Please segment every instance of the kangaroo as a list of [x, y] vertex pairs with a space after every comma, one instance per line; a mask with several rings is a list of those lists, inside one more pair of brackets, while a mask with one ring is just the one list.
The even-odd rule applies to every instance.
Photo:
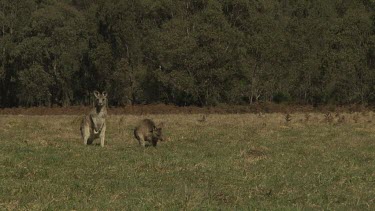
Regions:
[[88, 115], [85, 115], [81, 123], [80, 129], [84, 144], [84, 145], [91, 144], [94, 140], [95, 139], [100, 138], [100, 147], [104, 147], [106, 127], [107, 105], [107, 93], [103, 91], [101, 95], [98, 91], [94, 91], [95, 100], [94, 104], [94, 108], [92, 109]]
[[155, 147], [156, 147], [158, 141], [164, 141], [164, 140], [162, 132], [163, 123], [160, 123], [157, 127], [155, 124], [152, 120], [148, 119], [143, 119], [139, 124], [134, 130], [134, 135], [137, 140], [138, 140], [139, 145], [146, 147], [151, 145]]

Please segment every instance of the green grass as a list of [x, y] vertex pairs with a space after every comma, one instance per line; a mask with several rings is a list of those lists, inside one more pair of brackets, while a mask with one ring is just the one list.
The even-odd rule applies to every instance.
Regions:
[[[134, 210], [157, 209], [166, 210], [187, 209], [210, 210], [214, 209], [267, 210], [274, 209], [291, 210], [310, 209], [349, 210], [375, 210], [375, 124], [370, 121], [374, 115], [370, 113], [354, 123], [352, 114], [346, 114], [346, 123], [324, 123], [324, 114], [313, 114], [308, 123], [304, 119], [304, 114], [292, 114], [292, 122], [286, 123], [282, 114], [268, 114], [262, 117], [255, 114], [231, 115], [209, 115], [206, 122], [199, 122], [200, 115], [187, 115], [109, 116], [107, 128], [106, 145], [103, 149], [96, 145], [84, 147], [80, 137], [79, 128], [80, 116], [0, 116], [0, 209], [35, 210], [45, 209], [52, 210]], [[140, 148], [132, 135], [132, 129], [138, 121], [146, 117], [152, 118], [157, 122], [164, 121], [167, 141], [159, 143], [158, 147]]]

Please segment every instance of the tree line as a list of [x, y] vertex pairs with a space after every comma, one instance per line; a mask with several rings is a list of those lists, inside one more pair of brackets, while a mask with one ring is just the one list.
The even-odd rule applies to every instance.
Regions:
[[107, 90], [110, 104], [116, 106], [128, 104], [161, 103], [184, 105], [250, 104], [257, 102], [286, 102], [310, 104], [342, 104], [361, 103], [366, 104], [375, 102], [375, 2], [371, 0], [217, 0], [0, 0], [0, 107], [28, 106], [73, 105], [86, 105], [90, 103], [93, 90]]

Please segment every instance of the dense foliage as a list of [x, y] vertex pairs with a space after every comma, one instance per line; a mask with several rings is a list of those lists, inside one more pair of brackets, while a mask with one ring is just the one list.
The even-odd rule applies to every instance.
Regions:
[[375, 103], [375, 4], [373, 0], [229, 0], [50, 0], [0, 0], [0, 107], [20, 106], [55, 105], [65, 106], [89, 103], [92, 90], [105, 90], [109, 93], [111, 105], [150, 103], [170, 103], [178, 105], [191, 105], [244, 104], [263, 101], [280, 102], [284, 101], [313, 104]]

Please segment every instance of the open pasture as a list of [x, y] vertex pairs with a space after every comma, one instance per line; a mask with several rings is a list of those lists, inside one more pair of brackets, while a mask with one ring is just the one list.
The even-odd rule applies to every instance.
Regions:
[[[79, 127], [82, 116], [70, 116], [58, 115], [40, 116], [0, 115], [0, 209], [15, 210], [31, 210], [40, 209], [59, 210], [63, 209], [76, 210], [88, 209], [109, 210], [133, 210], [158, 209], [162, 210], [191, 209], [282, 209], [338, 209], [375, 210], [375, 114], [371, 112], [361, 113], [294, 113], [287, 115], [279, 113], [271, 114], [210, 114], [204, 121], [201, 114], [125, 115], [109, 115], [107, 121], [106, 145], [103, 149], [99, 145], [84, 146], [80, 136]], [[159, 143], [157, 147], [141, 148], [134, 138], [132, 130], [138, 121], [147, 117], [159, 122], [163, 121], [165, 126], [164, 131], [167, 140]]]

